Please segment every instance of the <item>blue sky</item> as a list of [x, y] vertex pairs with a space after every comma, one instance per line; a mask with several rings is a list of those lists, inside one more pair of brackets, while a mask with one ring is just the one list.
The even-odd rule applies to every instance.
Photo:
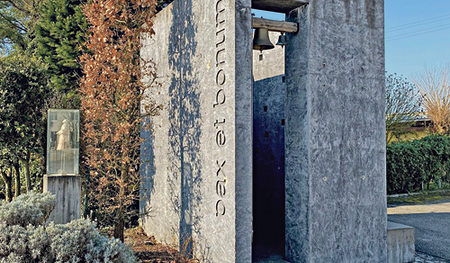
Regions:
[[428, 68], [444, 66], [450, 64], [450, 0], [385, 0], [385, 30], [386, 70], [390, 73], [396, 73], [401, 74], [408, 78], [412, 77], [423, 72]]
[[[408, 78], [412, 77], [423, 72], [428, 68], [450, 65], [450, 0], [385, 0], [386, 58], [386, 70], [390, 73], [396, 73]], [[255, 10], [256, 16], [258, 17], [262, 16], [269, 19], [283, 20], [285, 15], [261, 12]]]

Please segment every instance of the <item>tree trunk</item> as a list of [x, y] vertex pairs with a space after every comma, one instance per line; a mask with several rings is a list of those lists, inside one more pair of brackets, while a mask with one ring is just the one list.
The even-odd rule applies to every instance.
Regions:
[[[88, 213], [89, 195], [89, 190], [91, 186], [90, 180], [90, 176], [89, 172], [88, 172], [84, 174], [86, 174], [86, 181], [85, 192], [84, 205], [83, 218], [87, 219], [88, 217]], [[92, 221], [92, 218], [91, 219]]]
[[31, 185], [30, 164], [30, 159], [31, 155], [29, 151], [28, 150], [26, 157], [23, 161], [25, 167], [26, 183], [26, 190], [28, 194], [31, 190], [32, 190]]
[[11, 173], [8, 177], [7, 173], [2, 171], [1, 174], [1, 176], [5, 184], [5, 196], [7, 201], [10, 202], [12, 201], [12, 178]]
[[21, 189], [20, 178], [20, 167], [18, 163], [16, 163], [15, 165], [14, 163], [15, 175], [15, 191], [14, 198], [17, 198], [20, 194]]
[[125, 224], [124, 219], [122, 216], [114, 226], [114, 237], [118, 239], [123, 242], [124, 242], [124, 232]]
[[119, 193], [118, 200], [119, 198], [118, 220], [115, 225], [114, 228], [114, 237], [119, 239], [123, 242], [124, 242], [124, 238], [125, 218], [125, 212], [126, 208], [124, 202], [123, 202], [126, 197], [126, 195], [128, 191], [128, 165], [124, 165], [121, 170], [121, 175], [122, 183], [119, 187]]
[[119, 195], [118, 197], [119, 205], [117, 222], [116, 223], [114, 227], [114, 237], [119, 239], [123, 242], [124, 242], [124, 238], [125, 218], [125, 209], [126, 209], [123, 201], [126, 196], [126, 194], [128, 190], [128, 166], [126, 165], [122, 168], [121, 173], [122, 185], [119, 185]]

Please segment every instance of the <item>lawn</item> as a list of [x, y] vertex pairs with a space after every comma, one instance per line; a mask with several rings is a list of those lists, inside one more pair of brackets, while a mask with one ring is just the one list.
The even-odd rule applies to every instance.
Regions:
[[419, 204], [437, 202], [441, 201], [448, 200], [450, 201], [450, 189], [445, 189], [443, 190], [427, 191], [423, 191], [419, 193], [415, 193], [404, 196], [403, 195], [398, 197], [388, 197], [387, 200], [387, 204], [390, 205], [397, 204], [395, 205], [402, 204]]

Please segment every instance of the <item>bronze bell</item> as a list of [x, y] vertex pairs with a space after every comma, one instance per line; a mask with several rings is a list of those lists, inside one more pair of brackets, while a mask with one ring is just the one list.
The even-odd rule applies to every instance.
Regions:
[[253, 49], [262, 51], [264, 50], [273, 49], [274, 47], [269, 38], [268, 31], [268, 29], [262, 28], [256, 28], [255, 30], [253, 42]]
[[287, 45], [287, 39], [285, 34], [284, 33], [280, 33], [282, 34], [280, 35], [277, 43], [275, 44], [278, 45], [279, 45], [283, 47], [286, 45]]

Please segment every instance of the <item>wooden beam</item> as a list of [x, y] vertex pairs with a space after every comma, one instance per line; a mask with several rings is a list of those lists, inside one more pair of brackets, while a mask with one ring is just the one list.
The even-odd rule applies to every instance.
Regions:
[[253, 17], [252, 22], [252, 28], [265, 28], [271, 31], [283, 32], [290, 33], [294, 33], [298, 32], [298, 25], [297, 23], [281, 21], [272, 20], [261, 18], [257, 18]]
[[309, 3], [309, 0], [252, 0], [252, 8], [268, 11], [276, 12], [287, 13], [296, 8]]

